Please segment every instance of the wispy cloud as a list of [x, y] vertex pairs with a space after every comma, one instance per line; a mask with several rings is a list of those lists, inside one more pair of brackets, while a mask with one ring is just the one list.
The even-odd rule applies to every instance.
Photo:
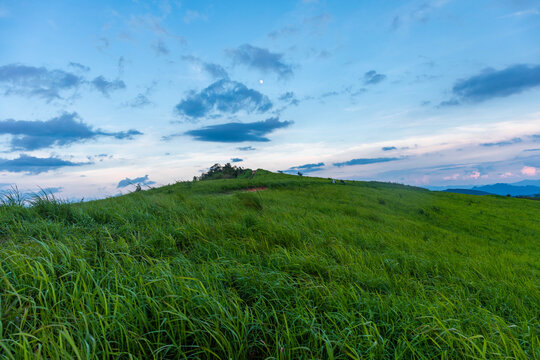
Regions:
[[119, 132], [107, 132], [100, 130], [95, 130], [90, 126], [82, 121], [77, 113], [65, 113], [57, 117], [44, 121], [39, 120], [35, 121], [17, 120], [9, 119], [0, 121], [0, 134], [5, 134], [12, 135], [11, 142], [11, 150], [34, 150], [56, 146], [61, 146], [97, 138], [98, 137], [113, 137], [119, 139], [129, 139], [142, 133], [136, 130], [131, 130]]
[[353, 159], [348, 161], [335, 163], [333, 165], [338, 167], [349, 166], [360, 165], [364, 165], [378, 163], [393, 161], [401, 160], [405, 158], [385, 157], [381, 157], [379, 158], [365, 158]]
[[486, 147], [503, 146], [507, 146], [523, 142], [524, 141], [520, 138], [514, 138], [510, 140], [499, 141], [497, 142], [482, 143], [479, 145]]
[[152, 46], [157, 56], [164, 55], [162, 56], [166, 56], [170, 54], [170, 50], [162, 39], [159, 39], [153, 43]]
[[187, 61], [197, 66], [208, 74], [215, 79], [228, 79], [229, 77], [228, 72], [221, 65], [213, 63], [206, 62], [197, 57], [189, 55], [185, 55], [187, 56], [182, 56], [182, 60]]
[[91, 83], [93, 87], [99, 91], [105, 96], [109, 96], [111, 91], [117, 91], [115, 90], [125, 89], [126, 87], [125, 83], [121, 80], [117, 79], [112, 81], [106, 80], [103, 76], [99, 76], [94, 79]]
[[255, 112], [260, 113], [264, 113], [272, 108], [272, 102], [264, 95], [253, 89], [249, 89], [242, 83], [225, 79], [223, 79], [215, 82], [206, 88], [199, 92], [191, 91], [186, 98], [175, 107], [176, 113], [189, 119], [196, 120], [217, 112], [232, 114], [242, 111], [249, 113]]
[[266, 73], [273, 72], [282, 78], [287, 78], [293, 75], [293, 69], [292, 65], [285, 63], [283, 59], [283, 54], [271, 52], [267, 49], [257, 47], [247, 44], [245, 44], [235, 49], [229, 49], [225, 52], [236, 62]]
[[216, 125], [207, 126], [202, 128], [185, 132], [185, 135], [188, 135], [199, 141], [222, 142], [243, 142], [247, 141], [262, 142], [267, 142], [271, 140], [265, 136], [277, 129], [288, 127], [294, 122], [290, 121], [280, 121], [279, 118], [270, 118], [263, 121], [247, 123], [242, 123], [234, 122]]
[[292, 105], [296, 106], [299, 105], [300, 102], [296, 97], [294, 93], [294, 92], [289, 91], [281, 95], [278, 99], [288, 104], [288, 105]]
[[231, 162], [234, 163], [243, 162], [243, 159], [241, 158], [231, 158]]
[[195, 21], [199, 20], [203, 21], [207, 21], [208, 19], [209, 18], [205, 15], [197, 11], [193, 10], [187, 10], [185, 15], [184, 18], [184, 22], [187, 24], [189, 24]]

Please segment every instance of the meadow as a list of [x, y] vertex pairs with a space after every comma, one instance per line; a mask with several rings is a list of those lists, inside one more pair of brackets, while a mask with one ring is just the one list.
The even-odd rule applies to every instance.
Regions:
[[[399, 184], [348, 181], [334, 184], [328, 179], [275, 174], [260, 169], [252, 178], [184, 182], [97, 201], [67, 204], [47, 194], [32, 198], [30, 207], [11, 193], [0, 207], [0, 359], [385, 359], [540, 359], [540, 202], [526, 199], [433, 192]], [[256, 192], [245, 191], [251, 188], [263, 188]]]

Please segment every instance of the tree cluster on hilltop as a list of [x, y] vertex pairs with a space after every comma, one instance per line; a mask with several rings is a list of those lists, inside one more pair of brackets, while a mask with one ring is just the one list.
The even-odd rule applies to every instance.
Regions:
[[222, 165], [217, 163], [211, 166], [207, 172], [202, 173], [198, 180], [205, 180], [226, 179], [242, 177], [246, 176], [251, 175], [251, 169], [245, 169], [239, 166], [234, 166], [229, 163]]

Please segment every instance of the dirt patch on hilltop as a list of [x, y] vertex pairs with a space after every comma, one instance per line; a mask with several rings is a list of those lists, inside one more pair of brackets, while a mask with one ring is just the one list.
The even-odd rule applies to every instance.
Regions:
[[253, 188], [249, 188], [245, 189], [245, 191], [252, 192], [263, 191], [267, 189], [267, 187], [251, 187]]

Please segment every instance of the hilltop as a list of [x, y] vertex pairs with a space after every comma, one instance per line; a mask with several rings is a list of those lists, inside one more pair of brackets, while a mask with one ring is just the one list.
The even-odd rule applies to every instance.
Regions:
[[428, 190], [396, 184], [369, 182], [332, 183], [329, 179], [293, 176], [262, 171], [238, 173], [238, 178], [183, 182], [113, 198], [69, 205], [50, 197], [35, 198], [30, 208], [11, 201], [0, 207], [0, 357], [8, 359], [122, 358], [319, 359], [443, 358], [506, 359], [540, 358], [539, 328], [540, 302], [540, 202], [489, 195], [481, 197]]

